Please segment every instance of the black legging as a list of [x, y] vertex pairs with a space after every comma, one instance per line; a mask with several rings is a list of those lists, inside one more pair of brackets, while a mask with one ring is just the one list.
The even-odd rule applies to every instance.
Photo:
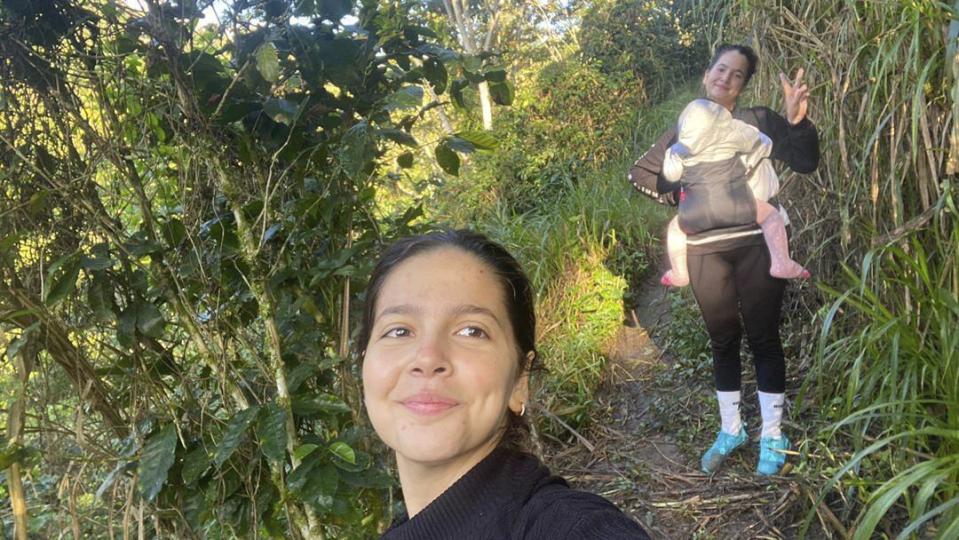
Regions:
[[716, 389], [720, 391], [737, 391], [741, 389], [741, 370], [740, 347], [742, 334], [741, 313], [749, 346], [753, 353], [758, 390], [769, 393], [783, 393], [785, 389], [785, 363], [779, 332], [781, 306], [786, 281], [769, 275], [770, 257], [765, 244], [737, 248], [727, 251], [702, 255], [688, 255], [688, 266], [692, 290], [699, 306], [710, 337], [713, 354]]

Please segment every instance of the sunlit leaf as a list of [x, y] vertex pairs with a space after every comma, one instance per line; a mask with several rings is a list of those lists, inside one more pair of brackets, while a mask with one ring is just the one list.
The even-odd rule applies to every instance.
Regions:
[[499, 142], [490, 132], [480, 131], [463, 131], [456, 133], [457, 137], [469, 142], [479, 150], [490, 151], [494, 150], [498, 147]]
[[273, 83], [278, 79], [280, 72], [280, 66], [276, 46], [271, 42], [265, 42], [257, 49], [255, 54], [256, 68], [266, 81]]
[[297, 460], [302, 460], [309, 455], [318, 448], [318, 445], [310, 443], [297, 447], [293, 454]]
[[341, 441], [336, 441], [329, 446], [328, 450], [334, 455], [346, 462], [352, 464], [356, 464], [356, 455], [354, 450], [347, 444]]
[[331, 461], [335, 466], [345, 471], [356, 472], [362, 471], [371, 467], [372, 459], [368, 453], [353, 449], [352, 461], [348, 461], [337, 456]]

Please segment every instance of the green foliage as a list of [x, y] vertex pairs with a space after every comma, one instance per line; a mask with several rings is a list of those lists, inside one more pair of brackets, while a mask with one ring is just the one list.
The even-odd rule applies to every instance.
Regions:
[[[363, 283], [380, 242], [408, 232], [416, 211], [378, 217], [374, 211], [384, 156], [401, 148], [407, 166], [429, 154], [412, 132], [434, 104], [424, 103], [426, 84], [438, 96], [453, 85], [462, 93], [486, 78], [506, 86], [505, 74], [483, 59], [465, 57], [441, 47], [408, 4], [273, 1], [265, 3], [234, 2], [221, 11], [222, 24], [202, 26], [199, 10], [168, 2], [151, 3], [147, 14], [116, 3], [96, 4], [3, 2], [0, 6], [0, 104], [0, 221], [0, 332], [43, 332], [42, 385], [31, 383], [30, 427], [45, 442], [43, 472], [74, 475], [73, 460], [84, 459], [85, 483], [102, 495], [91, 503], [81, 534], [99, 538], [117, 515], [143, 502], [156, 519], [146, 519], [156, 536], [371, 536], [387, 517], [384, 490], [393, 487], [363, 425], [356, 373], [348, 361], [351, 307], [360, 304]], [[460, 163], [457, 152], [487, 151], [496, 141], [467, 130], [426, 144], [442, 149], [445, 164]], [[77, 426], [77, 439], [43, 436], [66, 423]], [[24, 341], [15, 340], [7, 352], [20, 350]], [[312, 445], [329, 451], [301, 452]], [[342, 24], [347, 12], [357, 23]]]
[[259, 406], [252, 406], [236, 413], [230, 420], [227, 425], [221, 441], [217, 446], [213, 461], [217, 467], [221, 467], [233, 454], [243, 441], [247, 430], [256, 418], [259, 411]]
[[514, 212], [521, 213], [536, 207], [546, 208], [579, 182], [588, 182], [590, 172], [613, 157], [621, 155], [643, 97], [641, 81], [621, 76], [606, 76], [594, 66], [571, 60], [545, 65], [528, 83], [519, 85], [513, 108], [500, 112], [493, 137], [497, 142], [497, 152], [478, 156], [472, 161], [469, 179], [462, 181], [447, 181], [442, 188], [451, 194], [439, 197], [441, 201], [451, 201], [442, 211], [454, 215], [469, 209], [486, 207], [492, 199], [506, 205]]
[[[588, 421], [590, 405], [605, 365], [605, 355], [622, 325], [623, 317], [622, 301], [626, 283], [622, 277], [615, 274], [604, 264], [607, 253], [574, 253], [567, 255], [566, 266], [561, 274], [552, 280], [539, 304], [539, 313], [548, 314], [542, 322], [550, 330], [541, 336], [540, 347], [549, 375], [539, 389], [538, 396], [545, 407], [575, 427]], [[554, 430], [562, 432], [562, 427], [553, 426]]]
[[140, 495], [148, 502], [153, 501], [167, 479], [168, 472], [174, 461], [177, 444], [177, 435], [175, 427], [172, 423], [167, 425], [146, 439], [139, 462], [139, 481]]
[[605, 75], [643, 82], [646, 95], [656, 101], [668, 97], [672, 90], [703, 72], [707, 55], [702, 26], [690, 13], [688, 3], [682, 0], [600, 0], [591, 3], [583, 15], [579, 35], [582, 57], [586, 63], [596, 63]]
[[[948, 231], [942, 236], [940, 226], [925, 234], [916, 234], [901, 246], [888, 245], [868, 252], [860, 273], [846, 267], [846, 287], [842, 290], [825, 289], [836, 299], [824, 314], [815, 375], [803, 388], [810, 393], [820, 393], [828, 405], [827, 414], [836, 421], [829, 434], [834, 441], [849, 440], [858, 451], [832, 476], [825, 489], [839, 489], [846, 483], [864, 486], [856, 538], [868, 538], [893, 505], [904, 504], [911, 522], [904, 530], [919, 532], [935, 519], [939, 533], [935, 538], [949, 538], [946, 531], [959, 526], [959, 515], [953, 503], [959, 495], [959, 358], [959, 336], [954, 330], [959, 322], [959, 306], [954, 292], [942, 286], [956, 282], [959, 232], [953, 195], [948, 190], [945, 201], [950, 211], [941, 224]], [[929, 252], [926, 245], [952, 246], [944, 254]], [[854, 319], [858, 332], [846, 334], [843, 330]], [[823, 376], [840, 383], [822, 386]], [[882, 482], [861, 482], [874, 477]]]
[[261, 408], [254, 429], [264, 455], [273, 462], [281, 462], [285, 459], [286, 443], [286, 411], [275, 403], [268, 403]]
[[[818, 484], [821, 500], [829, 500], [838, 514], [855, 525], [855, 538], [868, 538], [882, 531], [904, 537], [950, 538], [959, 528], [959, 514], [956, 509], [957, 388], [955, 328], [959, 287], [955, 269], [957, 237], [953, 180], [959, 151], [954, 133], [934, 127], [956, 111], [955, 75], [959, 72], [942, 29], [955, 21], [955, 10], [940, 2], [876, 3], [806, 1], [784, 8], [737, 0], [729, 3], [700, 2], [703, 18], [727, 21], [713, 33], [717, 41], [750, 41], [760, 53], [760, 69], [751, 85], [757, 98], [776, 105], [779, 73], [803, 67], [812, 93], [809, 112], [820, 131], [822, 155], [818, 176], [788, 186], [781, 194], [791, 212], [798, 236], [797, 249], [806, 253], [828, 302], [815, 321], [823, 326], [815, 337], [816, 360], [806, 376], [802, 403], [830, 423], [810, 443], [823, 448], [826, 459], [809, 458], [802, 463], [810, 478], [828, 478]], [[816, 311], [818, 298], [808, 295], [809, 311]], [[805, 524], [815, 518], [812, 509]]]

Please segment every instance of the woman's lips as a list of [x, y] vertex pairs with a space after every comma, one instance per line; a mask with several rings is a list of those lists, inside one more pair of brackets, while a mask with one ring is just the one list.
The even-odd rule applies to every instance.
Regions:
[[438, 395], [426, 393], [421, 393], [406, 398], [400, 401], [402, 405], [415, 414], [422, 415], [433, 415], [442, 413], [459, 405], [458, 401]]

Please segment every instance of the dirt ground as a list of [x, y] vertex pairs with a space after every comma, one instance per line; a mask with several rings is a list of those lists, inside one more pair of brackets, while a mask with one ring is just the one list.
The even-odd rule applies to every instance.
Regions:
[[664, 329], [670, 322], [670, 300], [655, 274], [641, 288], [635, 313], [630, 313], [610, 352], [603, 383], [595, 398], [593, 422], [575, 443], [547, 446], [545, 458], [554, 472], [567, 478], [573, 486], [603, 495], [643, 524], [654, 539], [833, 538], [842, 527], [817, 514], [803, 537], [799, 532], [812, 498], [789, 462], [782, 475], [768, 480], [753, 473], [758, 456], [758, 408], [755, 404], [755, 387], [744, 381], [743, 416], [752, 439], [748, 445], [734, 454], [712, 479], [699, 471], [700, 454], [713, 442], [719, 422], [708, 369], [698, 368], [696, 376], [676, 375], [684, 362], [671, 354], [662, 338]]

